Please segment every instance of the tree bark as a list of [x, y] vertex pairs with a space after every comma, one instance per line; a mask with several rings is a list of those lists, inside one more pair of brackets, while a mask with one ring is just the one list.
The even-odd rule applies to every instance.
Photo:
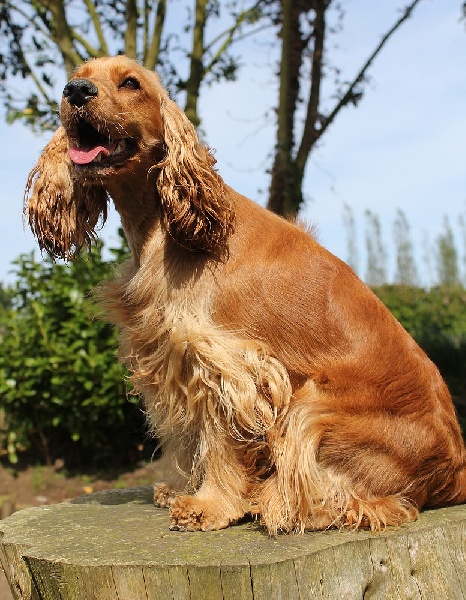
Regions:
[[65, 5], [63, 0], [45, 0], [44, 5], [51, 10], [53, 21], [50, 25], [51, 33], [61, 53], [68, 78], [72, 76], [74, 70], [83, 60], [76, 51], [73, 44], [73, 37], [72, 32], [67, 20], [65, 10]]
[[[303, 202], [302, 185], [307, 161], [316, 144], [343, 108], [349, 104], [356, 104], [362, 94], [359, 88], [364, 83], [367, 72], [387, 42], [405, 21], [409, 18], [421, 0], [413, 0], [405, 8], [401, 16], [384, 36], [331, 110], [325, 116], [320, 112], [320, 87], [323, 75], [322, 69], [326, 30], [325, 14], [331, 4], [331, 0], [282, 0], [282, 49], [280, 65], [280, 80], [279, 103], [277, 114], [277, 140], [269, 194], [268, 208], [284, 216], [295, 216], [299, 211]], [[313, 40], [312, 55], [312, 65], [310, 77], [310, 88], [303, 134], [298, 145], [293, 139], [299, 91], [299, 66], [297, 71], [298, 83], [298, 94], [294, 95], [292, 75], [297, 64], [301, 65], [302, 56], [311, 38]], [[310, 13], [311, 9], [314, 13], [314, 23], [312, 36], [307, 40], [303, 40], [299, 19], [300, 14]], [[284, 132], [284, 127], [288, 127], [291, 134]]]
[[155, 20], [154, 23], [152, 35], [149, 46], [147, 47], [144, 59], [144, 63], [147, 68], [154, 70], [158, 63], [161, 45], [166, 13], [166, 0], [158, 0]]
[[203, 61], [204, 51], [204, 35], [206, 20], [207, 0], [197, 0], [195, 11], [195, 22], [193, 30], [193, 36], [192, 51], [190, 57], [190, 74], [186, 86], [187, 97], [186, 98], [185, 112], [190, 121], [196, 126], [201, 122], [198, 113], [198, 102], [200, 90], [200, 86], [204, 75]]
[[389, 599], [434, 600], [466, 600], [466, 572], [464, 560], [466, 532], [466, 505], [423, 512], [417, 522], [377, 534], [364, 531], [329, 531], [269, 538], [258, 523], [251, 522], [214, 532], [173, 532], [168, 530], [168, 511], [152, 507], [151, 487], [96, 493], [67, 503], [23, 510], [0, 522], [0, 557], [15, 600], [142, 600], [261, 600], [317, 598], [324, 600], [385, 600]]
[[138, 17], [138, 9], [136, 0], [126, 0], [126, 27], [124, 39], [125, 39], [125, 54], [129, 57], [135, 59], [137, 58], [137, 33], [138, 27], [137, 23]]
[[[327, 0], [318, 0], [314, 2], [307, 0], [282, 0], [282, 50], [280, 64], [279, 93], [279, 103], [277, 113], [277, 141], [270, 185], [268, 208], [284, 216], [296, 215], [303, 201], [302, 184], [307, 157], [306, 150], [311, 140], [311, 132], [315, 130], [319, 107], [321, 71], [325, 24], [324, 15], [327, 5]], [[304, 133], [297, 154], [295, 150], [295, 115], [299, 101], [300, 85], [300, 72], [303, 60], [303, 53], [309, 42], [303, 35], [300, 22], [301, 16], [312, 8], [315, 9], [314, 36], [314, 45], [311, 78], [311, 87]]]

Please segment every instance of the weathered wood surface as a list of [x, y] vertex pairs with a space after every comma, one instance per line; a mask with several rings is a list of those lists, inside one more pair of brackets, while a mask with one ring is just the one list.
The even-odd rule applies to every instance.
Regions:
[[150, 487], [93, 494], [67, 503], [23, 510], [0, 522], [1, 560], [15, 598], [25, 600], [299, 600], [312, 599], [349, 600], [454, 600], [466, 599], [466, 506], [424, 512], [416, 523], [381, 533], [331, 531], [270, 539], [256, 523], [246, 523], [217, 532], [185, 533], [168, 531], [168, 512], [153, 507]]

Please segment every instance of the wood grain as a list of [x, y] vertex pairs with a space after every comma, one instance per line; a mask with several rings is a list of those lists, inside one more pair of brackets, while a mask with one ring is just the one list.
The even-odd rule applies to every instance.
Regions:
[[300, 600], [308, 599], [351, 600], [466, 600], [466, 505], [424, 512], [416, 523], [377, 534], [366, 532], [330, 531], [270, 538], [257, 523], [249, 522], [216, 532], [169, 532], [167, 510], [153, 508], [151, 487], [96, 493], [67, 503], [22, 510], [0, 522], [0, 546], [1, 560], [14, 598], [20, 600]]

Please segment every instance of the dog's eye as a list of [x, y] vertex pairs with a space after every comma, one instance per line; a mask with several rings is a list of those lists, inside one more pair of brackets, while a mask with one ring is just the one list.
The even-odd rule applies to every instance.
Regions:
[[123, 80], [119, 86], [120, 90], [122, 88], [130, 90], [136, 90], [140, 89], [140, 84], [138, 80], [136, 78], [132, 77], [128, 77]]

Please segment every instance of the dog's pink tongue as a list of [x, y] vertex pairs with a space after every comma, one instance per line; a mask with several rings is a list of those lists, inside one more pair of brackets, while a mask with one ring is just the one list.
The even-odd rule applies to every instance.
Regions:
[[101, 152], [105, 157], [111, 154], [115, 148], [117, 144], [109, 144], [106, 146], [101, 146], [101, 145], [90, 148], [70, 148], [69, 155], [72, 161], [77, 164], [86, 164], [91, 163]]

